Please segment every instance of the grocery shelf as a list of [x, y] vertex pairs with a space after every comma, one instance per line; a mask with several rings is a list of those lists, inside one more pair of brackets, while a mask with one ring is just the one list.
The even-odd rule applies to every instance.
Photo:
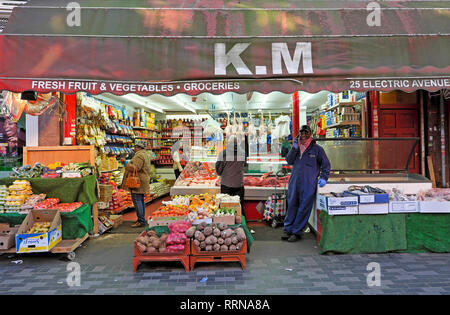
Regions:
[[343, 107], [350, 107], [363, 105], [363, 102], [346, 102], [344, 103], [340, 103], [331, 107], [328, 108], [324, 110], [326, 112], [331, 111], [338, 108]]
[[145, 130], [157, 132], [161, 132], [160, 130], [147, 128], [145, 127], [139, 127], [133, 126], [133, 129], [140, 130]]
[[337, 127], [346, 126], [356, 125], [360, 125], [360, 121], [344, 121], [342, 122], [330, 125], [325, 126], [325, 129], [333, 128]]

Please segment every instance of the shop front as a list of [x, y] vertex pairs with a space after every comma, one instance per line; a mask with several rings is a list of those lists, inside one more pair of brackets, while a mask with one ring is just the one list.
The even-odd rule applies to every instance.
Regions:
[[[173, 174], [173, 148], [182, 144], [189, 161], [182, 174], [171, 184], [170, 195], [175, 201], [182, 195], [219, 194], [221, 186], [214, 165], [228, 135], [246, 136], [246, 169], [244, 181], [245, 190], [242, 213], [247, 221], [265, 219], [269, 200], [285, 195], [290, 170], [281, 152], [282, 146], [298, 133], [300, 125], [309, 123], [332, 159], [332, 177], [320, 194], [339, 194], [358, 184], [378, 186], [380, 174], [404, 173], [403, 163], [411, 163], [412, 152], [423, 146], [424, 137], [373, 133], [370, 92], [386, 93], [426, 91], [437, 92], [450, 88], [448, 15], [450, 4], [446, 2], [383, 2], [374, 8], [368, 2], [259, 2], [257, 6], [248, 7], [240, 3], [211, 4], [206, 1], [197, 1], [195, 7], [185, 7], [184, 1], [172, 1], [163, 5], [146, 1], [92, 1], [84, 1], [80, 8], [68, 7], [70, 1], [35, 1], [16, 9], [0, 38], [0, 91], [50, 93], [58, 93], [75, 103], [76, 123], [67, 133], [77, 139], [57, 141], [59, 146], [92, 145], [99, 162], [98, 182], [114, 180], [120, 185], [120, 158], [128, 156], [135, 140], [144, 140], [154, 155], [155, 174]], [[319, 227], [321, 216], [333, 216], [324, 209], [313, 209], [310, 224], [317, 235], [323, 235], [330, 224]], [[398, 184], [395, 188], [403, 189], [402, 183], [414, 182], [411, 176], [396, 180], [394, 175], [383, 175], [384, 180]], [[393, 167], [383, 166], [401, 146], [408, 156], [396, 157]], [[379, 220], [385, 216], [361, 213], [357, 220]], [[364, 173], [364, 179], [346, 181], [346, 173]], [[313, 94], [325, 97], [314, 108], [310, 108]], [[428, 179], [418, 174], [416, 180], [430, 189]], [[272, 97], [279, 94], [288, 95], [286, 104]], [[126, 98], [134, 100], [135, 108], [125, 106]], [[168, 99], [176, 100], [173, 109], [164, 104]], [[340, 162], [356, 161], [349, 167], [339, 167]], [[339, 141], [335, 138], [360, 139], [354, 142]], [[380, 143], [366, 138], [380, 136]], [[333, 185], [347, 182], [347, 187]], [[202, 195], [202, 202], [209, 198]]]

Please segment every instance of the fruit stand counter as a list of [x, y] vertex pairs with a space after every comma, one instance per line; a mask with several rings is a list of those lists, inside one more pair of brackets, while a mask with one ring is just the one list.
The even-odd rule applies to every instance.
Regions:
[[[81, 238], [88, 233], [92, 231], [93, 227], [93, 222], [91, 216], [91, 208], [89, 204], [85, 204], [77, 209], [73, 211], [69, 212], [61, 212], [62, 228], [62, 239], [65, 240]], [[7, 223], [12, 226], [21, 224], [27, 215], [28, 214], [12, 213], [0, 213], [0, 223]]]
[[[63, 226], [63, 239], [69, 239], [78, 238], [93, 230], [96, 233], [94, 224], [97, 220], [97, 198], [96, 191], [97, 181], [95, 175], [92, 175], [80, 178], [28, 178], [24, 180], [29, 181], [32, 187], [33, 194], [46, 194], [46, 198], [59, 198], [61, 203], [83, 202], [83, 206], [71, 212], [61, 213]], [[27, 215], [16, 213], [2, 213], [0, 216], [0, 223], [20, 224]], [[0, 180], [0, 185], [11, 185], [17, 178], [4, 178]]]
[[371, 215], [328, 215], [325, 211], [320, 211], [319, 218], [320, 230], [320, 245], [322, 254], [329, 252], [350, 254], [355, 253], [374, 253], [397, 252], [417, 253], [418, 252], [433, 252], [446, 253], [450, 252], [450, 214], [429, 214], [419, 213], [397, 214]]

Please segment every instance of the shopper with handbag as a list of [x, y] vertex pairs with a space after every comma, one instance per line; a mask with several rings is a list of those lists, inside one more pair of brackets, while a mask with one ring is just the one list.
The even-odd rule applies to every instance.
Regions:
[[125, 169], [125, 173], [123, 179], [122, 188], [129, 190], [131, 193], [132, 199], [136, 212], [138, 220], [131, 227], [140, 227], [145, 226], [145, 208], [144, 194], [150, 194], [150, 158], [145, 148], [146, 148], [145, 144], [141, 142], [136, 142], [134, 149], [135, 154], [129, 163], [126, 164]]

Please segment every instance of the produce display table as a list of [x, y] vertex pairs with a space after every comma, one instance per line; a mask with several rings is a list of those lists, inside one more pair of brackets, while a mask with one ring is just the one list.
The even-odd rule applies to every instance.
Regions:
[[[96, 190], [97, 184], [97, 178], [93, 175], [83, 177], [81, 178], [24, 178], [21, 180], [26, 180], [30, 182], [33, 194], [46, 194], [46, 198], [59, 198], [61, 203], [66, 203], [81, 202], [89, 206], [89, 217], [93, 216], [88, 230], [87, 215], [87, 211], [78, 209], [77, 208], [74, 221], [85, 222], [83, 223], [79, 223], [82, 228], [78, 233], [66, 231], [66, 237], [76, 234], [76, 238], [89, 232], [93, 231], [94, 235], [98, 233], [98, 225], [91, 223], [98, 221], [98, 211]], [[12, 185], [15, 180], [19, 178], [0, 178], [0, 185]], [[66, 225], [71, 223], [68, 223], [70, 216], [66, 216]], [[78, 217], [78, 212], [83, 212], [82, 216]], [[64, 238], [64, 227], [63, 229], [63, 240]], [[80, 217], [86, 218], [87, 219], [80, 219]], [[64, 216], [63, 218], [63, 225], [64, 223]], [[22, 218], [20, 222], [24, 219]]]
[[[50, 253], [59, 254], [67, 254], [67, 258], [72, 261], [75, 257], [75, 251], [89, 236], [90, 235], [86, 233], [85, 235], [79, 238], [67, 240], [63, 240], [53, 247], [50, 251]], [[5, 250], [0, 251], [0, 253], [15, 253], [17, 248], [13, 247], [11, 249]]]
[[[93, 222], [91, 216], [91, 205], [86, 204], [71, 212], [60, 212], [62, 223], [62, 240], [68, 240], [81, 238], [93, 230]], [[0, 223], [8, 223], [12, 226], [21, 224], [25, 218], [27, 214], [11, 213], [0, 213]]]
[[[168, 261], [178, 261], [182, 263], [187, 273], [189, 270], [190, 242], [189, 238], [186, 242], [185, 248], [183, 252], [176, 252], [154, 253], [142, 253], [136, 245], [136, 240], [134, 246], [133, 269], [134, 274], [137, 270], [137, 269], [142, 262]], [[141, 235], [141, 236], [145, 234], [145, 230]]]
[[193, 242], [191, 242], [190, 268], [190, 270], [193, 270], [196, 263], [201, 262], [236, 262], [240, 263], [243, 270], [245, 270], [246, 258], [245, 256], [247, 251], [247, 244], [248, 243], [244, 242], [242, 248], [237, 251], [220, 251], [216, 252], [212, 251], [200, 251], [195, 247]]
[[320, 244], [322, 254], [329, 252], [351, 254], [356, 253], [415, 252], [440, 252], [438, 253], [450, 252], [450, 214], [428, 214], [420, 213], [398, 214], [372, 215], [342, 215], [332, 216], [323, 211], [320, 211], [319, 219], [321, 227]]

